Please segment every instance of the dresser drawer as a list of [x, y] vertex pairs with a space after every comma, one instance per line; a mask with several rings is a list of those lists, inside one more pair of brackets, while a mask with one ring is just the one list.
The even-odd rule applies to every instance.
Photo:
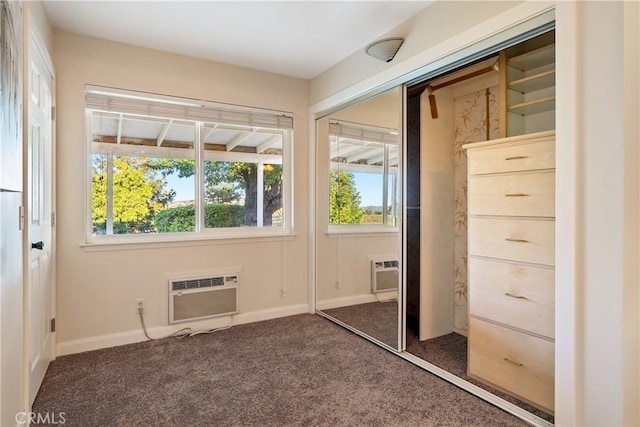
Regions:
[[469, 215], [499, 215], [545, 217], [555, 217], [555, 172], [538, 172], [536, 173], [512, 174], [493, 176], [474, 176], [469, 178]]
[[547, 265], [555, 265], [555, 220], [526, 220], [514, 219], [470, 218], [468, 230], [468, 255], [482, 256]]
[[480, 259], [470, 257], [469, 262], [469, 311], [471, 315], [485, 318], [554, 339], [555, 297], [555, 288], [554, 284], [555, 276], [555, 270]]
[[493, 385], [552, 413], [554, 409], [554, 343], [549, 341], [470, 317], [469, 327], [468, 372], [470, 376]]
[[473, 149], [469, 151], [468, 170], [470, 175], [493, 173], [551, 169], [555, 168], [555, 140], [548, 140], [532, 143], [502, 146]]

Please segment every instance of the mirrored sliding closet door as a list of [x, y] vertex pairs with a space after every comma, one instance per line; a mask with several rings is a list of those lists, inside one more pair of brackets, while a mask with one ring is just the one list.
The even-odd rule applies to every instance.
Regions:
[[400, 350], [401, 334], [400, 284], [401, 272], [400, 248], [401, 236], [401, 191], [402, 143], [401, 132], [402, 90], [398, 87], [351, 106], [332, 113], [316, 120], [317, 143], [316, 164], [316, 297], [318, 312], [394, 350]]
[[342, 107], [316, 117], [315, 258], [316, 308], [318, 313], [387, 348], [415, 364], [536, 425], [549, 426], [554, 423], [555, 383], [555, 33], [552, 19], [543, 24], [509, 36], [496, 34], [497, 42], [454, 53], [450, 59], [418, 73], [389, 82], [404, 85]]

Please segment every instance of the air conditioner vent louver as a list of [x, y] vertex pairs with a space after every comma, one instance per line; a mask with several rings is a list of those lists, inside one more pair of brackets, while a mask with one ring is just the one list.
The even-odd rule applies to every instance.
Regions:
[[237, 284], [238, 280], [237, 276], [218, 276], [214, 277], [211, 277], [195, 279], [181, 280], [176, 280], [171, 282], [173, 291], [180, 290], [202, 288], [210, 287], [215, 286], [222, 286], [226, 284]]
[[169, 280], [169, 323], [174, 323], [211, 317], [234, 314], [238, 312], [238, 294], [237, 289], [239, 282], [239, 276], [234, 274], [198, 278], [180, 279]]
[[399, 265], [397, 260], [392, 260], [388, 261], [373, 261], [374, 265], [374, 269], [379, 270], [377, 269], [392, 268], [398, 268]]

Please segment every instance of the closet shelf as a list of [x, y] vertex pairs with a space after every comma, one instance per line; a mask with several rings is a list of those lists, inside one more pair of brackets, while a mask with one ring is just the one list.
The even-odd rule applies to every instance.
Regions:
[[535, 114], [543, 112], [550, 111], [555, 109], [555, 97], [548, 97], [509, 106], [508, 111], [511, 113], [524, 115]]
[[553, 69], [527, 77], [512, 81], [509, 83], [508, 88], [522, 93], [535, 91], [555, 86], [555, 69]]
[[512, 57], [508, 61], [508, 65], [517, 69], [524, 70], [529, 70], [552, 64], [555, 62], [555, 43]]

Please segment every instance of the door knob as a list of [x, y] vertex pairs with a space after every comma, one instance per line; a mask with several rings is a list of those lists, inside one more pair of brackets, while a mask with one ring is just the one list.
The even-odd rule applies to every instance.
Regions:
[[44, 242], [43, 241], [39, 241], [31, 244], [31, 248], [34, 249], [43, 250], [44, 246]]

